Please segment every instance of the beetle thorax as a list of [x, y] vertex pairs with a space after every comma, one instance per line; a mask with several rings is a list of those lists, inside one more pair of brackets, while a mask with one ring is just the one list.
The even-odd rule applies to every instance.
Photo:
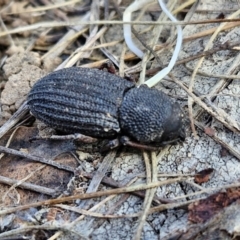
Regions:
[[160, 143], [165, 140], [165, 138], [169, 141], [178, 138], [179, 130], [182, 126], [182, 119], [181, 110], [178, 104], [174, 103], [167, 95], [162, 92], [155, 89], [151, 89], [145, 86], [141, 86], [140, 88], [134, 88], [129, 90], [125, 95], [122, 104], [120, 108], [120, 119], [119, 119], [122, 131], [126, 134], [138, 141], [144, 143]]

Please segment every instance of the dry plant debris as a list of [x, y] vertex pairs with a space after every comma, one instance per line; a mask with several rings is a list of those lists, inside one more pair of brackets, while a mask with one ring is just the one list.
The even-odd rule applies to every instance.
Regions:
[[[239, 3], [235, 1], [223, 1], [195, 0], [184, 1], [166, 1], [169, 9], [182, 24], [183, 32], [183, 44], [178, 60], [170, 74], [163, 79], [156, 87], [177, 99], [184, 108], [189, 124], [187, 140], [181, 145], [168, 146], [157, 152], [141, 152], [135, 149], [123, 148], [104, 154], [99, 153], [99, 144], [73, 144], [72, 140], [60, 141], [52, 139], [30, 140], [40, 135], [49, 135], [49, 129], [34, 121], [29, 115], [25, 115], [20, 123], [0, 138], [1, 165], [0, 172], [0, 239], [18, 238], [23, 239], [177, 239], [235, 239], [239, 238], [240, 135], [240, 121], [239, 48]], [[169, 21], [156, 3], [146, 6], [133, 14], [133, 19], [143, 24], [133, 25], [138, 35], [133, 40], [146, 53], [146, 46], [154, 51], [154, 54], [147, 54], [143, 61], [128, 50], [125, 45], [122, 28], [121, 15], [131, 1], [80, 1], [76, 0], [64, 1], [16, 1], [0, 1], [0, 125], [4, 124], [25, 100], [28, 92], [36, 80], [53, 70], [75, 65], [82, 67], [98, 67], [108, 59], [112, 60], [119, 69], [120, 74], [143, 80], [155, 74], [169, 64], [176, 41], [176, 24]], [[146, 67], [146, 74], [140, 72]]]
[[239, 188], [235, 188], [231, 189], [227, 189], [226, 192], [219, 192], [213, 195], [212, 195], [205, 199], [198, 201], [195, 202], [189, 205], [189, 215], [188, 219], [193, 222], [198, 223], [202, 223], [207, 221], [222, 210], [223, 209], [239, 199], [240, 197], [240, 193]]
[[196, 174], [194, 178], [194, 182], [199, 184], [204, 183], [208, 181], [209, 181], [210, 178], [214, 170], [215, 169], [207, 168], [209, 169], [205, 169], [201, 171], [200, 171]]

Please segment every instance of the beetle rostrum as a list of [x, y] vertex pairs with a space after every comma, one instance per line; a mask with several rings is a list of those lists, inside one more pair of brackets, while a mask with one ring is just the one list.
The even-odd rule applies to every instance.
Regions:
[[138, 142], [145, 144], [152, 144], [160, 146], [165, 142], [179, 140], [184, 140], [185, 136], [184, 121], [183, 113], [178, 103], [161, 91], [149, 88], [145, 84], [137, 88], [135, 84], [113, 74], [95, 69], [71, 67], [53, 72], [42, 78], [33, 86], [28, 96], [28, 103], [31, 113], [38, 119], [53, 128], [69, 134], [74, 133], [80, 133], [92, 137], [113, 139], [118, 136], [125, 135]]

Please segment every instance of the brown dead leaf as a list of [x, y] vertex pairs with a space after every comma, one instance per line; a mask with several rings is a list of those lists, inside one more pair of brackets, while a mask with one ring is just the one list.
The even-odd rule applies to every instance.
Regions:
[[226, 192], [221, 192], [214, 194], [207, 198], [196, 202], [189, 205], [188, 210], [189, 208], [189, 215], [188, 217], [189, 221], [196, 223], [203, 223], [209, 220], [210, 219], [224, 208], [228, 206], [240, 198], [240, 188], [230, 188], [232, 189], [227, 189]]
[[[55, 192], [62, 192], [66, 190], [68, 184], [73, 174], [51, 166], [47, 166], [40, 170], [36, 170], [43, 164], [5, 153], [1, 160], [0, 175], [16, 180], [20, 180], [26, 178], [29, 174], [34, 173], [30, 178], [26, 180], [27, 182], [44, 187], [57, 190]], [[76, 160], [67, 152], [74, 150], [74, 146], [71, 142], [65, 141], [61, 141], [39, 140], [30, 142], [29, 140], [37, 135], [37, 128], [20, 127], [13, 136], [9, 148], [19, 150], [23, 150], [32, 155], [36, 156], [40, 156], [43, 158], [56, 161], [59, 163], [76, 168], [77, 166]], [[14, 203], [17, 198], [17, 194], [19, 194], [20, 204], [25, 204], [42, 200], [48, 197], [43, 195], [44, 194], [17, 188], [17, 190], [11, 192], [11, 194], [4, 199], [4, 206], [8, 206]], [[0, 141], [0, 145], [4, 146], [9, 138], [9, 135], [5, 135]], [[8, 191], [9, 187], [0, 183], [1, 189], [5, 189], [0, 194], [4, 195], [4, 193]], [[0, 202], [2, 200], [0, 196]]]
[[230, 205], [226, 207], [204, 224], [201, 223], [197, 224], [191, 224], [185, 229], [181, 231], [178, 230], [173, 232], [169, 235], [161, 239], [164, 240], [174, 239], [183, 240], [209, 240], [216, 239], [223, 240], [221, 239], [228, 240], [239, 239], [240, 231], [239, 227], [240, 223], [240, 202], [237, 201]]
[[209, 181], [210, 178], [212, 173], [213, 173], [214, 169], [210, 168], [206, 169], [205, 169], [201, 171], [200, 171], [197, 173], [196, 174], [194, 177], [194, 182], [199, 184], [204, 183], [208, 181]]

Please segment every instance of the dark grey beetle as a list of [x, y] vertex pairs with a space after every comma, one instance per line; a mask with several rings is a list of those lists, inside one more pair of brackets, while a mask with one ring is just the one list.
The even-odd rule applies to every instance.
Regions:
[[67, 133], [80, 133], [91, 137], [112, 139], [124, 135], [139, 143], [147, 145], [159, 146], [179, 140], [185, 140], [185, 134], [183, 113], [178, 103], [174, 102], [171, 98], [159, 90], [151, 89], [144, 85], [137, 88], [134, 83], [128, 81], [113, 74], [101, 70], [72, 67], [53, 72], [39, 80], [33, 87], [28, 96], [28, 103], [30, 110], [35, 117], [49, 126], [57, 130]]

